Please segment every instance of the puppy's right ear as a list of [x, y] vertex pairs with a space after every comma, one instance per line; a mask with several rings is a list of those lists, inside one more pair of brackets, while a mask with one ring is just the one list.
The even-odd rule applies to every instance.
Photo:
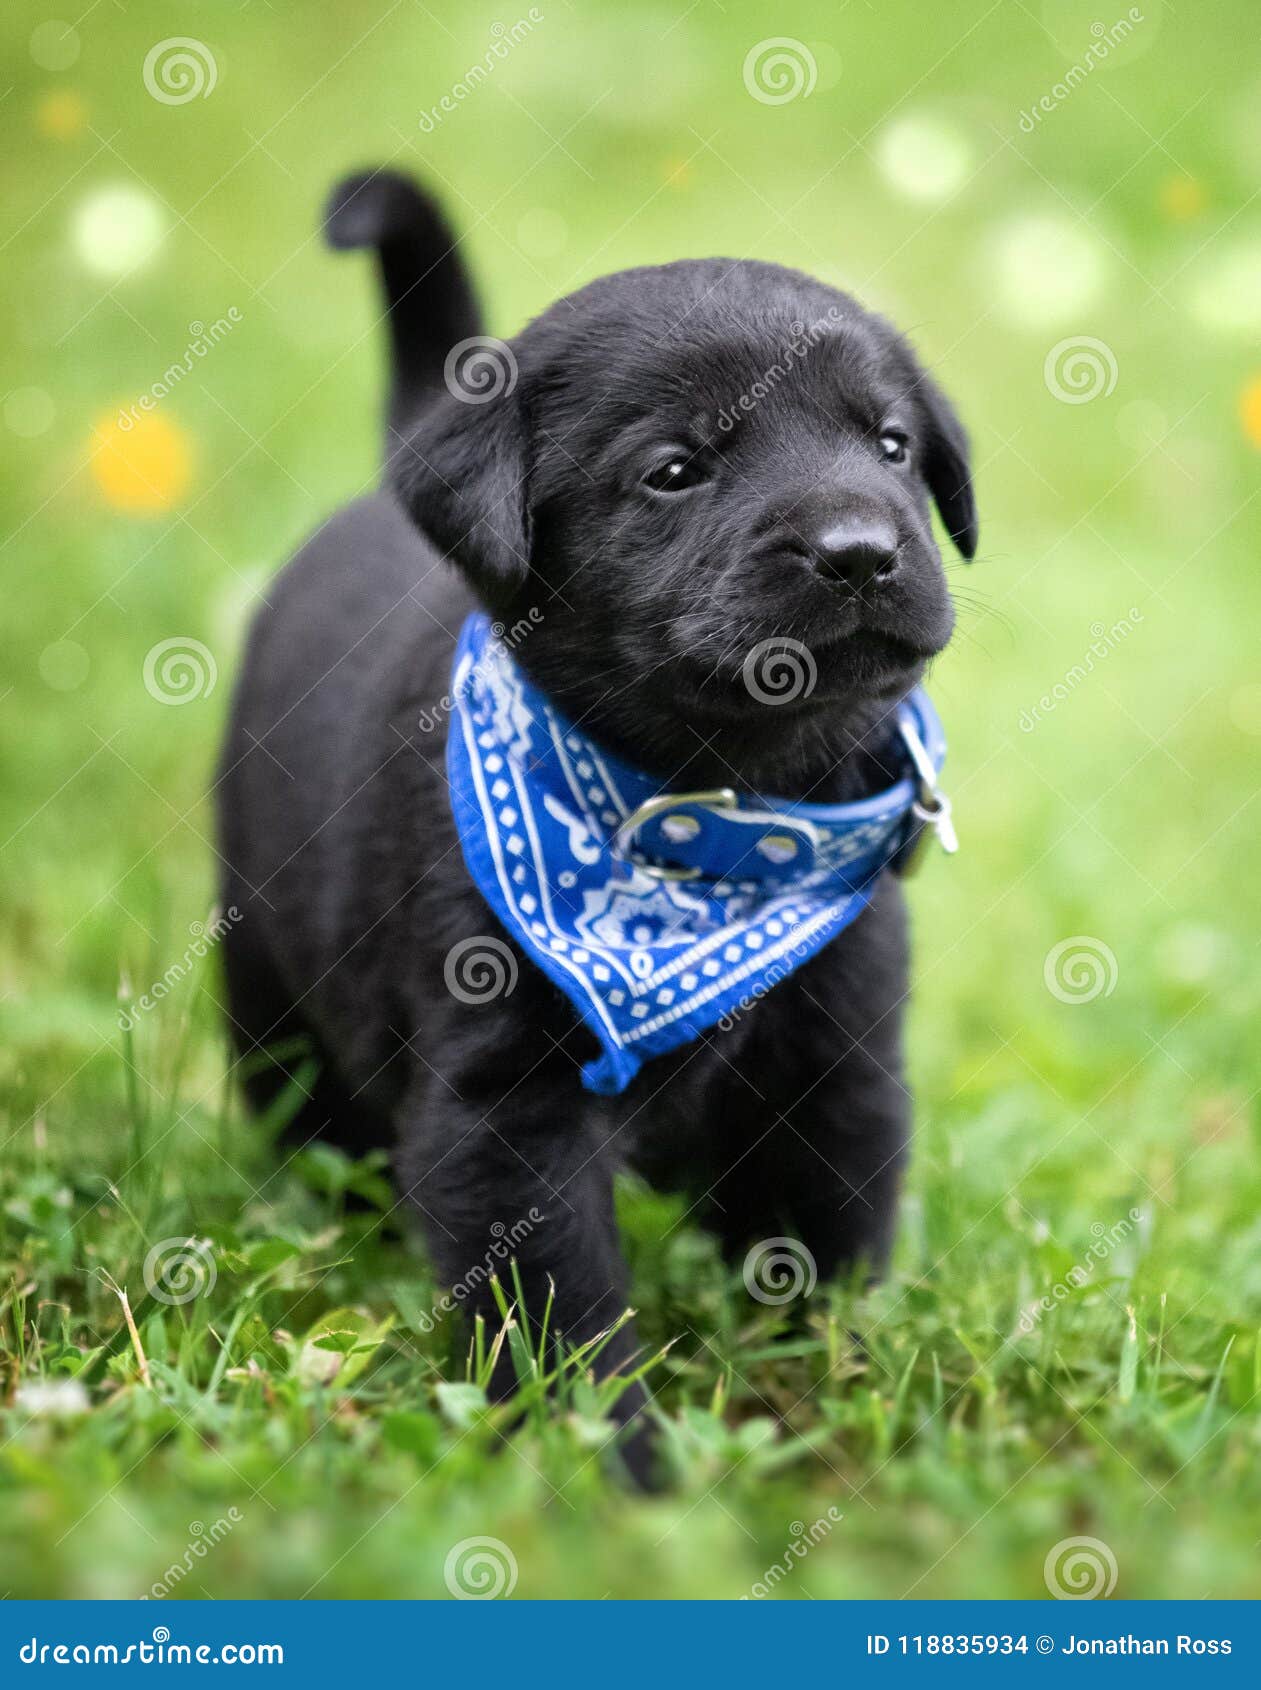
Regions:
[[509, 600], [527, 579], [530, 553], [530, 522], [526, 490], [527, 464], [525, 419], [519, 393], [510, 390], [489, 398], [443, 394], [422, 413], [411, 433], [391, 458], [390, 476], [397, 493], [416, 525], [465, 573], [481, 600], [492, 608]]

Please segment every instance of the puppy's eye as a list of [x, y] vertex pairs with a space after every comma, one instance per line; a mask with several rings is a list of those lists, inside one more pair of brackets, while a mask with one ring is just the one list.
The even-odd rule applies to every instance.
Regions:
[[898, 464], [905, 462], [908, 454], [908, 442], [906, 436], [896, 431], [885, 431], [879, 437], [878, 444], [883, 457], [886, 462]]
[[684, 491], [705, 481], [704, 466], [695, 458], [675, 457], [656, 467], [643, 477], [644, 484], [656, 492], [671, 493]]

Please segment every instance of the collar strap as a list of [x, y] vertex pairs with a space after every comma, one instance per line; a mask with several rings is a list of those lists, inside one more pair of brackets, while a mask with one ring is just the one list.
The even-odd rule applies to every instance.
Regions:
[[[944, 749], [935, 715], [925, 722], [928, 700], [922, 695], [899, 706], [898, 726], [910, 767], [907, 777], [875, 798], [833, 805], [798, 804], [755, 796], [742, 800], [732, 788], [657, 794], [646, 799], [621, 821], [609, 842], [614, 856], [657, 880], [768, 883], [795, 882], [825, 867], [844, 866], [846, 843], [863, 837], [868, 822], [899, 807], [905, 810], [908, 827], [893, 856], [893, 867], [905, 874], [918, 864], [923, 841], [932, 830], [948, 853], [958, 849], [949, 802], [936, 779]], [[921, 728], [933, 740], [936, 760], [930, 751]]]

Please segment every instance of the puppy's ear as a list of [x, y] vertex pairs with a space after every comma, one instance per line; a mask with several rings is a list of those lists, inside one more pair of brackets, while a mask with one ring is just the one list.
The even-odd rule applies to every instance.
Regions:
[[508, 601], [527, 578], [530, 552], [530, 522], [525, 484], [527, 471], [526, 428], [520, 396], [515, 390], [483, 401], [445, 394], [431, 403], [391, 459], [390, 476], [397, 493], [416, 525], [466, 574], [478, 595], [491, 608]]
[[927, 425], [925, 478], [946, 529], [965, 560], [973, 559], [979, 540], [979, 525], [971, 479], [969, 444], [966, 433], [952, 405], [930, 377], [923, 376], [917, 389]]

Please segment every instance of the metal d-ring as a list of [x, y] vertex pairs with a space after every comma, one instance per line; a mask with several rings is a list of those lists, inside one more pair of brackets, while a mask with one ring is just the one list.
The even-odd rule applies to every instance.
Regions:
[[700, 867], [671, 867], [638, 861], [630, 855], [630, 840], [644, 825], [658, 816], [686, 805], [733, 809], [737, 807], [737, 795], [733, 789], [724, 788], [701, 791], [658, 795], [645, 801], [621, 822], [612, 838], [611, 848], [614, 853], [653, 878], [665, 881], [685, 881], [699, 878], [703, 872]]

